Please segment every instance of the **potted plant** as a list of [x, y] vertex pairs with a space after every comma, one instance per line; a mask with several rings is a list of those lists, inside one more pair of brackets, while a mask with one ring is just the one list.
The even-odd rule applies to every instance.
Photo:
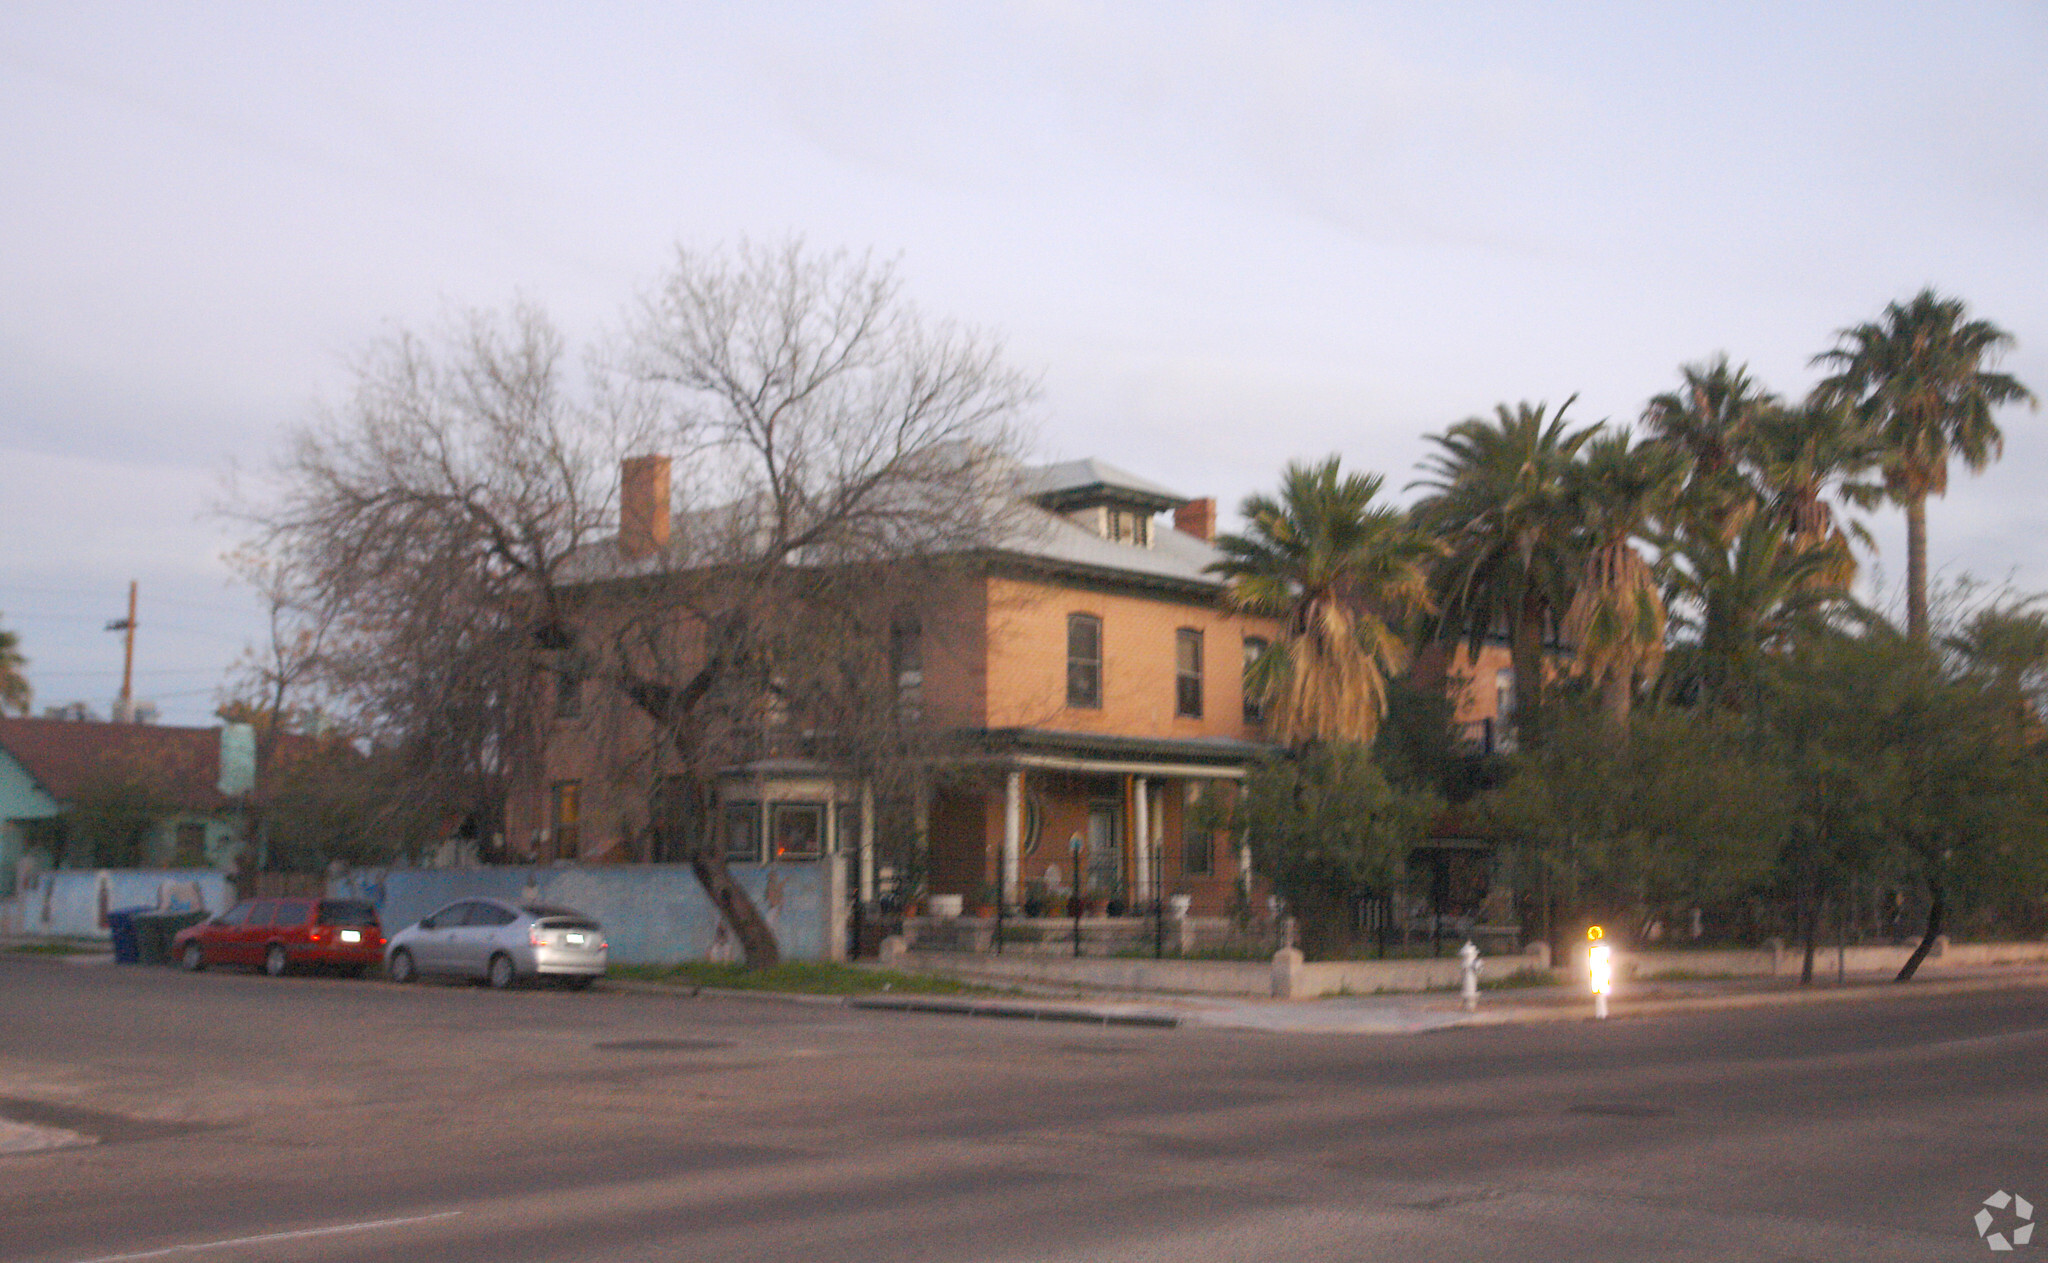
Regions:
[[1035, 879], [1025, 886], [1022, 908], [1025, 916], [1031, 918], [1047, 917], [1053, 906], [1052, 894], [1043, 879]]
[[993, 882], [984, 881], [977, 886], [973, 894], [972, 903], [973, 916], [992, 919], [996, 914], [996, 905], [1000, 897], [999, 887]]

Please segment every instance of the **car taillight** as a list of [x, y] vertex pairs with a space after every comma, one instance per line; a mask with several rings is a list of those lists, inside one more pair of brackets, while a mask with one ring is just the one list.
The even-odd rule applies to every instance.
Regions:
[[529, 932], [529, 941], [531, 946], [538, 947], [547, 946], [547, 938], [543, 930], [536, 926], [531, 928]]

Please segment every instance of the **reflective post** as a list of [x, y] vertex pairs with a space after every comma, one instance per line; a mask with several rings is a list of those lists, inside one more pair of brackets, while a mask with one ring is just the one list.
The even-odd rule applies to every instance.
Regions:
[[1605, 1020], [1608, 1016], [1608, 995], [1611, 988], [1612, 969], [1611, 948], [1603, 941], [1604, 931], [1599, 925], [1588, 928], [1587, 937], [1591, 942], [1588, 959], [1589, 967], [1589, 983], [1594, 998], [1596, 1019]]

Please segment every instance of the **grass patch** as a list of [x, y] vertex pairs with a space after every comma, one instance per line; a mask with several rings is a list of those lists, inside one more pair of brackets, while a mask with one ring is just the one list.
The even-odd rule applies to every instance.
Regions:
[[735, 990], [830, 995], [853, 995], [885, 992], [927, 994], [992, 993], [995, 989], [941, 976], [854, 967], [839, 963], [786, 961], [771, 968], [755, 970], [734, 963], [688, 962], [671, 965], [614, 965], [610, 976], [681, 986], [694, 986]]
[[1706, 971], [1683, 969], [1671, 969], [1637, 974], [1633, 980], [1648, 982], [1723, 981], [1755, 976], [1723, 971]]
[[95, 946], [61, 942], [40, 942], [13, 945], [5, 950], [15, 954], [43, 956], [59, 956], [104, 954], [111, 949], [105, 946]]

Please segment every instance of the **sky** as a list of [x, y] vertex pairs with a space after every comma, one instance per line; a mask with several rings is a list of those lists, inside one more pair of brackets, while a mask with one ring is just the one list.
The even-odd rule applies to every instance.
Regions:
[[[10, 3], [0, 8], [0, 626], [19, 632], [38, 709], [82, 699], [104, 713], [120, 687], [121, 636], [102, 630], [140, 585], [134, 689], [170, 723], [208, 724], [230, 663], [264, 632], [258, 603], [222, 562], [240, 529], [218, 513], [232, 469], [260, 478], [289, 429], [344, 392], [352, 356], [397, 330], [435, 330], [461, 310], [536, 301], [576, 340], [611, 329], [678, 250], [789, 238], [893, 259], [919, 308], [1000, 335], [1011, 361], [1041, 376], [1035, 448], [1046, 460], [1093, 456], [1230, 511], [1292, 461], [1338, 454], [1404, 500], [1430, 434], [1503, 402], [1576, 400], [1570, 416], [1626, 424], [1689, 363], [1723, 350], [1780, 393], [1803, 394], [1835, 333], [1932, 284], [2019, 339], [2001, 367], [2048, 393], [2048, 7], [2038, 3], [1567, 4], [899, 3], [776, 4]], [[2048, 414], [2005, 410], [2005, 459], [1929, 508], [1935, 571], [2048, 590]], [[1904, 575], [1901, 515], [1875, 513], [1869, 574]]]

